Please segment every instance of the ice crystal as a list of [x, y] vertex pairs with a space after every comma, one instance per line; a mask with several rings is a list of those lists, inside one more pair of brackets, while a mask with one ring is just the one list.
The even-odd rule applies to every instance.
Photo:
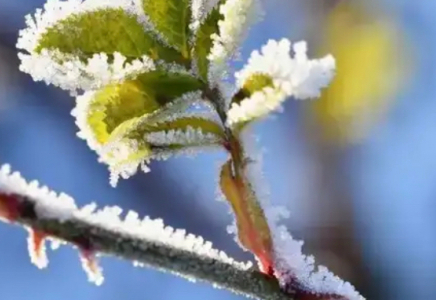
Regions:
[[217, 84], [225, 75], [229, 60], [239, 57], [239, 48], [248, 32], [249, 27], [256, 21], [260, 19], [262, 12], [259, 0], [228, 0], [219, 6], [219, 11], [223, 16], [223, 20], [218, 21], [219, 30], [219, 34], [213, 34], [211, 37], [213, 41], [213, 44], [208, 58], [211, 63], [209, 71], [209, 81], [214, 84]]
[[34, 81], [44, 81], [48, 83], [70, 91], [72, 95], [77, 95], [79, 90], [87, 90], [98, 89], [110, 83], [117, 83], [129, 78], [134, 78], [137, 74], [156, 69], [153, 62], [149, 57], [144, 56], [140, 59], [136, 59], [126, 64], [126, 57], [119, 53], [114, 53], [114, 60], [110, 63], [107, 55], [103, 53], [99, 54], [95, 54], [85, 63], [81, 61], [78, 57], [71, 56], [63, 63], [58, 62], [55, 58], [61, 56], [65, 58], [66, 54], [62, 54], [57, 50], [48, 50], [44, 49], [40, 54], [34, 54], [30, 55], [22, 53], [18, 53], [21, 60], [20, 70], [31, 75]]
[[249, 97], [244, 99], [239, 103], [233, 103], [229, 111], [229, 124], [245, 121], [264, 116], [272, 111], [280, 109], [282, 103], [288, 97], [292, 96], [298, 99], [305, 99], [318, 97], [322, 88], [326, 87], [333, 77], [335, 68], [335, 62], [332, 56], [328, 55], [323, 58], [310, 60], [307, 56], [307, 47], [305, 42], [299, 42], [293, 45], [294, 56], [290, 56], [291, 46], [291, 41], [282, 38], [279, 42], [272, 40], [262, 47], [261, 52], [256, 50], [252, 52], [247, 65], [235, 75], [238, 88], [243, 88], [244, 84], [254, 75], [262, 74], [267, 76], [272, 80], [273, 86], [268, 86], [258, 91], [256, 91]]
[[195, 34], [196, 31], [200, 25], [211, 11], [214, 7], [215, 8], [220, 0], [191, 0], [191, 4], [192, 18], [190, 25], [190, 27], [191, 31]]
[[[47, 218], [54, 217], [60, 220], [65, 220], [72, 217], [72, 212], [77, 208], [73, 198], [63, 193], [57, 194], [51, 191], [45, 186], [40, 187], [38, 181], [32, 181], [28, 183], [21, 177], [20, 173], [16, 172], [11, 173], [11, 169], [9, 165], [3, 165], [0, 169], [0, 190], [2, 194], [11, 195], [19, 195], [35, 199], [36, 206], [35, 209], [41, 217]], [[49, 207], [51, 209], [45, 209]]]
[[147, 133], [144, 138], [147, 142], [156, 146], [175, 145], [180, 145], [193, 146], [198, 145], [217, 144], [221, 141], [216, 135], [209, 133], [205, 133], [199, 128], [193, 128], [192, 126], [188, 126], [184, 131], [180, 129]]

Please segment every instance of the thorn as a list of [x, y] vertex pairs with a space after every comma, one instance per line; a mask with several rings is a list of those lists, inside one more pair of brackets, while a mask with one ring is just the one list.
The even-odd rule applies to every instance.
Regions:
[[31, 228], [27, 228], [29, 233], [28, 240], [28, 250], [31, 261], [34, 265], [40, 269], [45, 269], [48, 265], [48, 260], [46, 252], [45, 241], [47, 236], [44, 232], [36, 230]]
[[79, 251], [83, 269], [84, 269], [87, 274], [88, 278], [89, 281], [99, 286], [103, 283], [104, 279], [104, 278], [101, 267], [99, 266], [98, 261], [94, 252], [94, 251], [89, 250], [81, 249]]

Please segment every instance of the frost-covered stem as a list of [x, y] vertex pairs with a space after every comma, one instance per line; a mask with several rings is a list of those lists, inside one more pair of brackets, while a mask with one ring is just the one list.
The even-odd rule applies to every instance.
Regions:
[[277, 281], [253, 269], [246, 271], [237, 268], [229, 264], [189, 251], [174, 248], [168, 245], [154, 241], [149, 241], [122, 234], [113, 230], [88, 223], [83, 220], [73, 218], [62, 221], [58, 219], [43, 218], [39, 217], [35, 206], [36, 200], [20, 195], [4, 195], [0, 194], [0, 198], [7, 197], [17, 203], [13, 218], [13, 223], [40, 232], [57, 239], [70, 243], [84, 251], [88, 250], [94, 252], [113, 256], [123, 259], [136, 262], [181, 276], [208, 282], [217, 287], [224, 288], [238, 294], [257, 299], [273, 300], [292, 299], [289, 295], [280, 289]]
[[243, 144], [238, 134], [229, 127], [227, 120], [228, 117], [223, 98], [218, 88], [213, 89], [209, 89], [204, 92], [204, 96], [213, 104], [225, 130], [226, 141], [224, 146], [230, 155], [232, 170], [232, 181], [238, 195], [238, 200], [233, 200], [240, 202], [241, 211], [237, 217], [239, 223], [244, 223], [245, 232], [241, 236], [241, 232], [238, 233], [242, 246], [250, 250], [256, 257], [263, 272], [273, 276], [272, 247], [272, 243], [271, 236], [266, 217], [254, 192], [250, 182], [246, 175], [246, 167], [250, 162], [250, 158], [246, 157]]

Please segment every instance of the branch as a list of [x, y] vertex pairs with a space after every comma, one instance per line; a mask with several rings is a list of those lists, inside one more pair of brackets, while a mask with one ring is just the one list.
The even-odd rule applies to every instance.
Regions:
[[79, 249], [86, 260], [90, 253], [108, 255], [131, 261], [136, 265], [142, 265], [152, 267], [178, 275], [193, 280], [199, 280], [208, 282], [219, 288], [224, 288], [238, 294], [257, 299], [277, 300], [282, 299], [291, 299], [290, 295], [281, 290], [276, 279], [270, 277], [255, 270], [247, 264], [237, 263], [222, 252], [212, 249], [211, 243], [204, 242], [202, 238], [195, 237], [191, 235], [185, 236], [185, 231], [175, 230], [163, 226], [162, 221], [149, 219], [139, 220], [136, 213], [130, 211], [123, 221], [119, 216], [121, 210], [117, 208], [106, 208], [97, 212], [89, 205], [79, 210], [75, 205], [73, 199], [63, 194], [57, 195], [46, 188], [40, 188], [34, 184], [28, 184], [16, 173], [11, 175], [3, 168], [0, 172], [0, 220], [22, 226], [30, 230], [34, 237], [37, 232], [37, 238], [29, 239], [35, 244], [29, 245], [29, 249], [34, 249], [39, 252], [44, 244], [44, 240], [48, 238], [64, 241]]

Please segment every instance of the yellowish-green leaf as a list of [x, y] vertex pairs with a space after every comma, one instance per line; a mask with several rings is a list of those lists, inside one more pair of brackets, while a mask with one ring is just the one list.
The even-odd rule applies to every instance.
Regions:
[[256, 73], [246, 80], [243, 86], [234, 96], [232, 100], [232, 103], [237, 103], [239, 104], [243, 99], [248, 98], [254, 93], [263, 89], [267, 87], [273, 87], [273, 82], [272, 78], [268, 75], [261, 73]]
[[[231, 104], [235, 103], [238, 104], [243, 100], [250, 97], [254, 93], [263, 89], [267, 87], [273, 87], [273, 81], [271, 77], [265, 74], [261, 73], [256, 73], [246, 80], [244, 84], [240, 90], [233, 96]], [[233, 125], [233, 129], [236, 134], [241, 131], [249, 124], [256, 119], [251, 120], [237, 123]]]
[[[117, 161], [111, 165], [111, 168], [115, 170], [118, 169], [122, 169], [124, 165], [128, 165], [133, 163], [138, 164], [145, 160], [145, 159], [150, 158], [152, 154], [152, 150], [148, 144], [144, 142], [140, 142], [142, 143], [137, 143], [137, 147], [135, 151], [130, 153], [129, 154], [126, 158]], [[125, 141], [121, 141], [123, 144], [123, 142], [128, 143], [128, 141], [123, 140]], [[109, 153], [110, 156], [113, 153]]]
[[143, 89], [140, 83], [136, 81], [128, 81], [121, 84], [116, 84], [110, 85], [96, 92], [90, 106], [87, 118], [88, 125], [91, 127], [95, 137], [101, 145], [107, 142], [111, 134], [117, 127], [125, 122], [151, 112], [157, 109], [159, 105], [155, 100], [154, 95]]
[[125, 10], [113, 8], [102, 8], [102, 9], [90, 12], [74, 14], [50, 27], [41, 37], [35, 50], [38, 53], [44, 49], [48, 49], [52, 50], [57, 49], [63, 53], [78, 55], [83, 61], [96, 53], [107, 53], [110, 57], [114, 52], [118, 52], [131, 60], [146, 55], [155, 60], [160, 59], [170, 62], [186, 63], [186, 60], [176, 50], [164, 45], [155, 38], [149, 33], [144, 30], [144, 26], [140, 23], [135, 15], [127, 13]]
[[239, 240], [242, 246], [251, 251], [260, 261], [265, 272], [269, 272], [272, 265], [272, 243], [270, 230], [263, 211], [258, 202], [255, 195], [246, 179], [242, 177], [241, 172], [235, 172], [233, 168], [238, 168], [242, 166], [235, 166], [232, 160], [228, 160], [222, 167], [220, 175], [220, 187], [227, 200], [230, 204], [233, 210], [236, 220]]
[[[199, 80], [188, 75], [184, 74], [175, 74], [162, 71], [155, 71], [143, 74], [134, 80], [126, 82], [122, 86], [126, 84], [133, 86], [137, 89], [134, 101], [125, 96], [122, 101], [115, 96], [103, 92], [113, 86], [110, 86], [97, 93], [102, 99], [94, 101], [96, 107], [102, 107], [102, 109], [93, 109], [95, 116], [89, 120], [91, 126], [98, 136], [104, 136], [104, 142], [113, 141], [120, 138], [129, 136], [133, 139], [142, 138], [146, 131], [141, 127], [148, 126], [148, 117], [153, 116], [153, 112], [158, 112], [165, 117], [166, 105], [184, 94], [188, 92], [194, 91], [201, 87]], [[105, 107], [110, 104], [110, 108]]]
[[184, 58], [189, 58], [190, 54], [188, 49], [189, 31], [189, 24], [191, 20], [191, 10], [190, 8], [191, 0], [142, 0], [143, 8], [146, 14], [155, 27], [168, 41], [172, 45], [181, 52]]
[[104, 144], [110, 139], [123, 136], [136, 128], [140, 119], [157, 110], [166, 104], [186, 93], [197, 89], [202, 85], [198, 80], [188, 75], [168, 73], [163, 71], [154, 71], [140, 75], [137, 79], [127, 81], [121, 84], [116, 84], [110, 85], [98, 91], [95, 95], [90, 107], [90, 113], [88, 116], [88, 123], [91, 127], [99, 143]]
[[213, 43], [211, 36], [213, 34], [219, 34], [219, 29], [218, 22], [224, 17], [219, 11], [219, 7], [225, 0], [221, 0], [218, 4], [209, 14], [204, 21], [200, 26], [198, 30], [194, 47], [195, 57], [199, 73], [204, 80], [207, 80], [208, 75], [209, 63], [208, 56], [212, 47]]

